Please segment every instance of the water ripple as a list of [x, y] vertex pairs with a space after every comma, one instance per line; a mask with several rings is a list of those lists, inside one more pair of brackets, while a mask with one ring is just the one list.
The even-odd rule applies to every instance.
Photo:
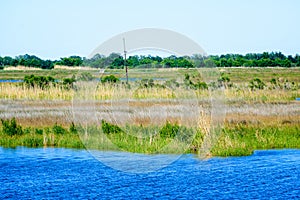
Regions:
[[[120, 199], [140, 199], [144, 198], [167, 199], [245, 199], [300, 199], [300, 150], [282, 150], [256, 151], [253, 156], [245, 157], [223, 158], [214, 158], [207, 160], [201, 160], [190, 154], [182, 156], [179, 160], [160, 170], [146, 174], [130, 174], [115, 170], [101, 163], [84, 150], [78, 150], [59, 148], [27, 148], [19, 147], [14, 149], [6, 148], [0, 148], [0, 199], [36, 199], [51, 198], [58, 199], [109, 199], [113, 198]], [[129, 161], [131, 154], [112, 152], [101, 152], [101, 156], [109, 157], [111, 153]], [[156, 159], [166, 159], [169, 155], [158, 155]]]

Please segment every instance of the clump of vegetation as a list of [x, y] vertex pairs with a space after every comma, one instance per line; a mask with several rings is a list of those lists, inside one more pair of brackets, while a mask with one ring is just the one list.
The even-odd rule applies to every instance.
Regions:
[[188, 74], [185, 74], [184, 82], [185, 86], [196, 90], [198, 89], [203, 90], [207, 90], [208, 88], [208, 86], [206, 82], [202, 81], [200, 76], [198, 75], [200, 74], [192, 75], [192, 76]]
[[29, 87], [38, 87], [42, 89], [45, 89], [50, 86], [50, 85], [55, 83], [55, 79], [53, 77], [49, 76], [36, 76], [32, 74], [30, 75], [26, 75], [24, 78], [24, 83]]
[[74, 88], [74, 84], [76, 81], [74, 74], [71, 78], [64, 78], [63, 80], [63, 84], [66, 89], [69, 89]]
[[118, 78], [113, 75], [109, 75], [109, 76], [102, 77], [101, 80], [102, 83], [116, 83], [120, 81], [119, 78]]
[[224, 73], [221, 73], [221, 75], [219, 79], [218, 80], [218, 87], [220, 87], [224, 86], [225, 88], [232, 87], [232, 83], [230, 83], [230, 79], [228, 75]]
[[250, 84], [249, 87], [253, 90], [257, 89], [261, 90], [265, 88], [266, 84], [260, 79], [258, 78], [254, 78], [251, 82], [250, 80]]
[[75, 122], [72, 122], [69, 128], [69, 132], [73, 134], [77, 134], [78, 132], [77, 128], [74, 123]]
[[2, 130], [4, 134], [11, 136], [18, 135], [22, 135], [23, 133], [22, 127], [19, 125], [17, 123], [15, 118], [10, 119], [12, 120], [6, 119], [8, 120], [1, 119], [2, 125]]
[[169, 122], [167, 122], [161, 129], [159, 132], [160, 137], [163, 138], [174, 138], [178, 132], [180, 128], [181, 127], [177, 124], [172, 124]]
[[116, 125], [109, 123], [104, 120], [102, 120], [101, 123], [101, 127], [104, 134], [114, 134], [121, 133], [122, 131], [120, 127]]
[[289, 82], [288, 79], [279, 78], [275, 79], [277, 78], [272, 78], [270, 82], [271, 86], [268, 88], [273, 89], [277, 89], [292, 90], [296, 90], [300, 87], [294, 82]]
[[53, 127], [52, 128], [53, 133], [56, 134], [61, 134], [62, 135], [67, 133], [67, 130], [61, 126], [56, 123], [55, 123]]

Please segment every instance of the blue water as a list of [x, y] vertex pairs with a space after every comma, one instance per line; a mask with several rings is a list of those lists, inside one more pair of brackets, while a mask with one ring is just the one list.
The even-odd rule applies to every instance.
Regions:
[[0, 83], [16, 83], [23, 82], [23, 80], [11, 79], [0, 79]]
[[27, 148], [19, 147], [15, 149], [0, 147], [0, 199], [40, 199], [44, 198], [51, 199], [109, 199], [113, 198], [122, 199], [160, 198], [165, 199], [287, 199], [300, 199], [300, 150], [283, 150], [257, 151], [254, 155], [247, 157], [223, 158], [215, 158], [203, 161], [192, 155], [183, 155], [180, 159], [161, 170], [145, 174], [131, 174], [109, 168], [94, 158], [85, 150], [76, 150], [60, 148]]

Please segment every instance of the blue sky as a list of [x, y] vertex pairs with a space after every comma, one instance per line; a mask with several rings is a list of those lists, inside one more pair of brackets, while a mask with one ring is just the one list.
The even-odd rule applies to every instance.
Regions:
[[137, 0], [76, 0], [1, 0], [0, 5], [0, 23], [1, 27], [0, 36], [0, 56], [15, 56], [27, 53], [36, 55], [42, 58], [58, 59], [62, 57], [73, 55], [87, 56], [100, 44], [113, 36], [123, 32], [141, 28], [162, 28], [172, 30], [185, 35], [198, 43], [209, 54], [239, 53], [244, 54], [249, 52], [280, 51], [286, 54], [293, 54], [300, 53], [300, 28], [299, 24], [300, 16], [300, 1], [296, 0], [187, 0], [153, 0], [149, 1]]

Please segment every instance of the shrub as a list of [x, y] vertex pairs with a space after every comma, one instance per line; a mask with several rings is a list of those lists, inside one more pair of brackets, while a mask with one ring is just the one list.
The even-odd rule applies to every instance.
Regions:
[[250, 86], [249, 86], [252, 90], [257, 89], [264, 89], [265, 85], [266, 86], [264, 82], [258, 78], [254, 78], [250, 83]]
[[67, 132], [68, 131], [61, 126], [56, 124], [58, 123], [55, 123], [55, 124], [52, 128], [53, 133], [56, 134], [66, 134]]
[[[200, 75], [199, 74], [195, 74], [191, 76], [189, 74], [185, 74], [184, 83], [186, 87], [191, 88], [196, 90], [199, 89], [204, 90], [208, 89], [208, 84], [203, 81], [202, 80]], [[193, 78], [193, 80], [190, 79]]]
[[72, 122], [69, 128], [69, 132], [75, 134], [77, 134], [78, 131], [74, 123], [75, 122]]
[[111, 134], [120, 133], [122, 132], [121, 128], [116, 125], [111, 124], [107, 122], [104, 120], [101, 121], [102, 125], [101, 123], [102, 130], [104, 134]]
[[24, 83], [29, 87], [38, 87], [44, 89], [49, 86], [55, 82], [55, 79], [53, 77], [49, 76], [36, 76], [32, 74], [33, 75], [26, 75], [24, 78]]
[[195, 84], [194, 85], [195, 90], [196, 89], [200, 89], [204, 90], [208, 89], [208, 85], [204, 82], [199, 82]]
[[165, 138], [174, 138], [178, 132], [180, 127], [179, 126], [178, 124], [172, 124], [169, 122], [167, 122], [162, 128], [159, 132], [160, 137]]
[[10, 121], [9, 119], [5, 120], [1, 119], [2, 125], [2, 129], [3, 133], [4, 133], [10, 136], [17, 135], [22, 135], [23, 133], [22, 127], [16, 123], [15, 117], [14, 119], [13, 117]]
[[64, 78], [63, 80], [63, 84], [67, 90], [68, 89], [75, 87], [74, 86], [75, 81], [76, 83], [75, 77], [74, 75], [72, 78]]
[[35, 133], [39, 135], [43, 135], [43, 129], [37, 129], [39, 128], [35, 129]]
[[270, 82], [271, 84], [276, 85], [277, 85], [277, 80], [274, 78], [272, 78]]
[[223, 73], [222, 73], [218, 80], [218, 86], [219, 88], [223, 86], [227, 87], [225, 88], [232, 87], [232, 83], [230, 83], [230, 79], [227, 74]]
[[110, 83], [114, 83], [119, 82], [119, 79], [117, 78], [113, 75], [109, 75], [109, 76], [102, 77], [101, 82], [104, 83], [108, 83], [106, 82]]

